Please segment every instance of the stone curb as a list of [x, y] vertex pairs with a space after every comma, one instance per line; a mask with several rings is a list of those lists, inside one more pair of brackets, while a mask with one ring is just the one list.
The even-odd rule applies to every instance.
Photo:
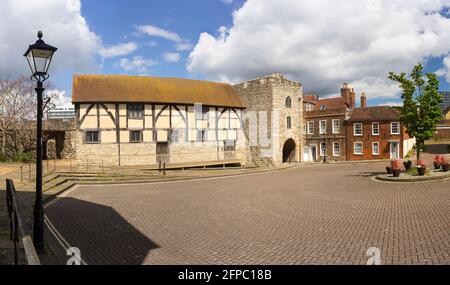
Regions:
[[450, 172], [448, 173], [443, 175], [435, 176], [417, 176], [413, 178], [397, 178], [384, 175], [382, 175], [374, 176], [374, 179], [379, 181], [397, 183], [412, 183], [417, 182], [436, 181], [445, 180], [450, 178]]

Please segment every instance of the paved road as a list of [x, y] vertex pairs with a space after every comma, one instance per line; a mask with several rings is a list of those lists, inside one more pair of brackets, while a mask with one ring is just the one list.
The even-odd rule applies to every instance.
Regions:
[[221, 179], [149, 185], [81, 187], [47, 209], [47, 214], [56, 227], [72, 246], [79, 247], [86, 262], [90, 264], [367, 264], [367, 250], [371, 247], [381, 248], [381, 264], [450, 264], [450, 180], [413, 184], [389, 184], [372, 181], [369, 176], [378, 171], [383, 171], [385, 163], [311, 166], [262, 174]]

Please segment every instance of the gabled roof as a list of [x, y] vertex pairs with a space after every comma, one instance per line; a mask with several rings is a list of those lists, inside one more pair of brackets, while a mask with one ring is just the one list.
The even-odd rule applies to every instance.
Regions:
[[399, 119], [399, 110], [390, 106], [376, 106], [378, 107], [356, 108], [350, 112], [348, 121], [352, 122], [353, 121], [395, 121]]
[[174, 78], [165, 78], [134, 76], [110, 75], [75, 75], [73, 81], [72, 103], [94, 103], [98, 102], [113, 103], [162, 103], [193, 104], [199, 103], [209, 106], [241, 108], [245, 108], [240, 96], [233, 88], [230, 84]]

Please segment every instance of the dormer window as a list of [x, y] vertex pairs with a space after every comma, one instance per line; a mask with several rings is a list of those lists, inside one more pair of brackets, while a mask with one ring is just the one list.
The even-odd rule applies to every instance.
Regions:
[[320, 110], [325, 110], [326, 106], [325, 105], [321, 105], [320, 108]]

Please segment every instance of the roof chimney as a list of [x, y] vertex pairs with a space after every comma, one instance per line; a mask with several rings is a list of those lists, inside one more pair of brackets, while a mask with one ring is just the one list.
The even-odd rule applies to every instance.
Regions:
[[355, 94], [354, 90], [350, 85], [349, 83], [343, 83], [343, 85], [341, 89], [341, 96], [344, 101], [349, 107], [350, 108], [354, 108], [355, 106]]
[[361, 108], [366, 108], [367, 106], [367, 98], [365, 93], [362, 93], [361, 96]]

